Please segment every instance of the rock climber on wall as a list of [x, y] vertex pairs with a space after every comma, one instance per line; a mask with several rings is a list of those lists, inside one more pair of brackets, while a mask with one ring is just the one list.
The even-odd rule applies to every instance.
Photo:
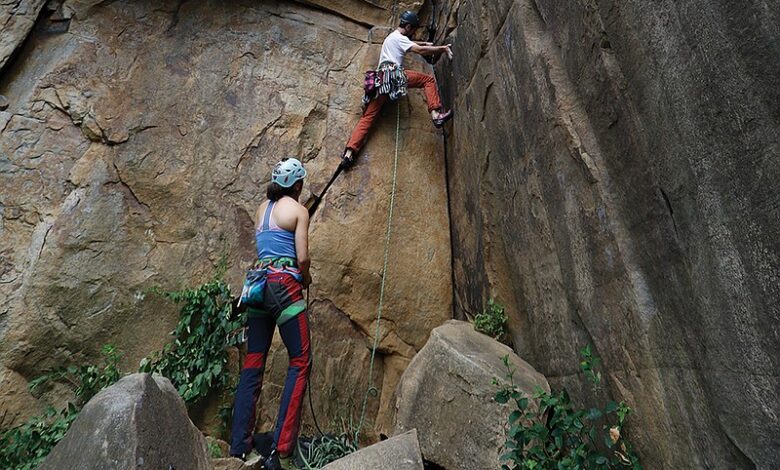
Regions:
[[406, 11], [401, 14], [398, 28], [388, 35], [383, 43], [378, 67], [376, 73], [368, 72], [366, 87], [366, 95], [363, 100], [365, 107], [364, 112], [351, 134], [342, 158], [343, 165], [348, 166], [352, 164], [356, 155], [364, 144], [368, 134], [382, 107], [389, 100], [395, 100], [406, 95], [407, 88], [423, 88], [433, 123], [438, 128], [453, 117], [453, 111], [443, 109], [434, 76], [404, 69], [403, 62], [406, 53], [410, 51], [425, 56], [446, 53], [451, 60], [452, 56], [451, 45], [435, 46], [430, 43], [418, 43], [411, 40], [420, 25], [419, 15], [411, 11]]

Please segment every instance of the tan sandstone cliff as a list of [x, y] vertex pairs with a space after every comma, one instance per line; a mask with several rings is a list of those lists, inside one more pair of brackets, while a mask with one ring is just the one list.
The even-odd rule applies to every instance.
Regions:
[[[208, 280], [221, 256], [228, 255], [231, 286], [238, 288], [254, 251], [252, 219], [256, 206], [262, 202], [271, 167], [281, 156], [296, 155], [304, 161], [309, 172], [303, 197], [322, 188], [338, 164], [343, 145], [360, 112], [362, 72], [376, 64], [381, 30], [369, 44], [370, 24], [387, 25], [394, 13], [391, 2], [313, 2], [317, 7], [291, 2], [104, 2], [66, 1], [57, 11], [42, 10], [35, 30], [3, 73], [0, 89], [12, 104], [0, 117], [0, 299], [0, 378], [4, 426], [41, 407], [26, 391], [26, 382], [50, 367], [92, 359], [104, 343], [114, 342], [124, 354], [126, 369], [133, 370], [140, 358], [161, 347], [177, 318], [177, 308], [147, 291], [155, 285], [172, 290]], [[368, 349], [374, 335], [395, 138], [396, 108], [389, 109], [357, 165], [334, 184], [311, 225], [314, 286], [310, 294], [316, 363], [311, 381], [321, 421], [348, 412], [349, 403], [359, 403], [367, 383]], [[381, 392], [369, 409], [372, 421], [380, 406], [386, 411], [397, 378], [433, 328], [451, 317], [450, 249], [441, 140], [430, 125], [420, 93], [401, 103], [400, 155], [395, 220], [376, 380]], [[273, 404], [286, 367], [286, 357], [271, 358], [262, 426], [271, 425], [276, 410]]]

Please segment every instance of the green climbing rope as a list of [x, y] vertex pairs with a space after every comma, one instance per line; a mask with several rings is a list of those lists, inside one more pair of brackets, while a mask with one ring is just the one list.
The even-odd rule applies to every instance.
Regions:
[[399, 150], [400, 134], [400, 102], [397, 103], [397, 115], [395, 149], [392, 178], [392, 185], [387, 224], [384, 251], [384, 258], [380, 289], [380, 294], [376, 324], [376, 331], [370, 357], [368, 385], [362, 404], [360, 420], [355, 431], [354, 441], [357, 445], [359, 435], [364, 423], [365, 419], [367, 404], [369, 396], [377, 396], [378, 390], [374, 387], [373, 370], [376, 352], [378, 347], [381, 330], [381, 319], [383, 307], [389, 255], [389, 245], [391, 237], [392, 223], [394, 204], [397, 182], [397, 171]]

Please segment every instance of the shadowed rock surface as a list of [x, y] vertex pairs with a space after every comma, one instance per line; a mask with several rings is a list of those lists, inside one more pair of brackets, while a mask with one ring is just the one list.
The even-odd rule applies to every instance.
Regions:
[[514, 371], [513, 380], [519, 390], [531, 396], [538, 387], [549, 392], [546, 379], [504, 345], [483, 334], [476, 332], [471, 323], [451, 320], [431, 331], [430, 339], [410, 363], [403, 375], [396, 391], [396, 433], [417, 429], [424, 458], [446, 469], [477, 469], [500, 468], [499, 451], [505, 440], [505, 427], [510, 407], [495, 402], [494, 397], [499, 388], [493, 384], [494, 377], [504, 383], [508, 372], [502, 362], [503, 356], [509, 356], [509, 363]]
[[179, 469], [208, 470], [212, 468], [206, 453], [206, 442], [203, 436], [189, 419], [184, 403], [168, 379], [147, 374], [134, 374], [125, 377], [112, 386], [99, 393], [86, 404], [64, 438], [55, 447], [38, 469], [43, 470], [81, 469], [86, 470], [140, 470]]
[[[491, 296], [506, 305], [517, 351], [556, 386], [583, 387], [577, 372], [578, 349], [591, 342], [603, 360], [612, 396], [626, 400], [635, 411], [629, 432], [638, 444], [647, 468], [772, 468], [780, 459], [780, 281], [780, 191], [780, 26], [778, 1], [677, 0], [661, 1], [462, 0], [436, 2], [439, 38], [449, 31], [456, 55], [452, 64], [441, 64], [439, 79], [458, 112], [447, 142], [457, 317], [480, 311]], [[579, 399], [589, 399], [587, 390], [580, 390]]]

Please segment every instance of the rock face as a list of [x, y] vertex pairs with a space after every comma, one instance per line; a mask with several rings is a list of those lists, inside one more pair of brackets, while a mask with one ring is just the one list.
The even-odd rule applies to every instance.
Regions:
[[86, 404], [64, 438], [57, 445], [38, 469], [43, 470], [56, 470], [69, 468], [130, 470], [143, 469], [181, 469], [208, 470], [212, 468], [206, 453], [206, 442], [203, 436], [188, 418], [184, 403], [171, 383], [163, 377], [146, 374], [134, 374], [125, 377], [112, 386], [102, 391]]
[[520, 358], [508, 347], [474, 330], [473, 325], [467, 322], [452, 320], [433, 330], [428, 342], [412, 361], [404, 373], [396, 391], [396, 432], [417, 429], [424, 458], [447, 469], [470, 468], [478, 469], [500, 468], [499, 450], [505, 439], [505, 424], [510, 412], [507, 405], [499, 404], [493, 400], [497, 389], [492, 379], [505, 379], [507, 372], [501, 359], [508, 354], [514, 373], [513, 380], [520, 390], [532, 395], [537, 387], [550, 391], [546, 379]]
[[[53, 366], [93, 358], [104, 343], [114, 342], [125, 357], [125, 371], [136, 367], [140, 358], [161, 347], [176, 321], [177, 307], [147, 292], [153, 285], [172, 290], [209, 280], [224, 255], [230, 267], [227, 277], [236, 290], [254, 256], [252, 216], [263, 199], [272, 166], [281, 156], [295, 155], [303, 159], [309, 172], [303, 198], [320, 191], [337, 166], [343, 146], [360, 113], [362, 72], [376, 63], [380, 44], [369, 42], [369, 25], [381, 17], [383, 26], [390, 23], [396, 1], [350, 1], [274, 2], [164, 1], [102, 2], [97, 0], [67, 0], [57, 9], [64, 22], [42, 17], [18, 57], [0, 79], [0, 92], [12, 103], [0, 119], [0, 381], [17, 385], [13, 403], [3, 404], [13, 418], [31, 410], [24, 382]], [[310, 294], [319, 336], [326, 338], [316, 352], [314, 376], [350, 375], [314, 395], [359, 403], [366, 386], [367, 348], [374, 335], [395, 142], [396, 108], [389, 107], [357, 165], [335, 183], [311, 224], [314, 285]], [[421, 93], [414, 92], [400, 103], [401, 123], [398, 192], [380, 347], [375, 384], [391, 393], [404, 366], [424, 343], [431, 328], [451, 317], [450, 250], [442, 145], [430, 122]], [[271, 370], [263, 408], [275, 415], [274, 384], [282, 384], [284, 367]], [[372, 403], [373, 411], [390, 408], [389, 393]], [[397, 9], [418, 5], [422, 2], [398, 2]]]
[[362, 449], [348, 456], [324, 466], [321, 470], [383, 470], [391, 468], [395, 470], [424, 470], [416, 429], [407, 432]]
[[33, 27], [40, 12], [47, 0], [3, 0], [0, 4], [0, 24], [4, 25], [0, 29], [0, 73], [13, 54], [21, 45], [28, 34]]
[[457, 111], [448, 145], [449, 180], [457, 315], [479, 312], [491, 296], [506, 306], [517, 350], [556, 385], [577, 388], [578, 349], [591, 342], [603, 360], [612, 396], [627, 400], [634, 411], [630, 432], [648, 468], [770, 468], [780, 461], [780, 339], [780, 249], [777, 182], [780, 175], [780, 34], [777, 1], [663, 1], [437, 0], [438, 37], [454, 43], [455, 61], [439, 70], [439, 80]]

